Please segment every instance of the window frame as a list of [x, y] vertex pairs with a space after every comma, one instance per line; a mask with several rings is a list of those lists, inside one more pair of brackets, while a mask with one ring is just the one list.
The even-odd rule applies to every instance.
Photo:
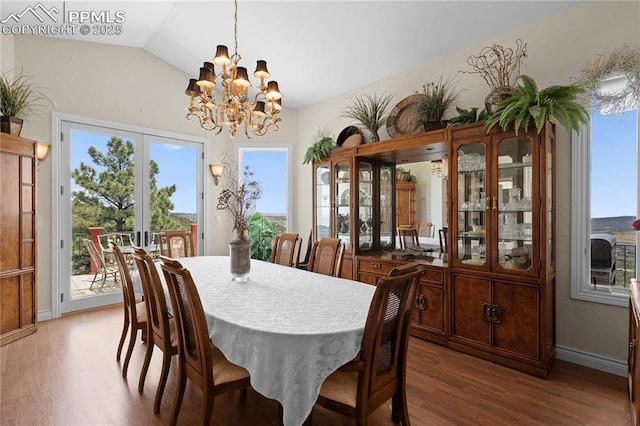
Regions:
[[282, 151], [286, 153], [287, 171], [287, 198], [286, 203], [287, 225], [287, 231], [290, 232], [295, 229], [294, 225], [293, 210], [293, 175], [292, 152], [292, 145], [288, 143], [262, 143], [258, 144], [252, 143], [240, 143], [235, 146], [236, 158], [238, 158], [238, 166], [240, 170], [244, 170], [243, 156], [243, 152], [252, 151]]
[[[629, 301], [629, 288], [594, 289], [590, 283], [590, 248], [591, 218], [590, 206], [591, 202], [591, 129], [590, 122], [581, 126], [579, 133], [572, 129], [571, 136], [571, 267], [571, 298], [623, 307], [628, 307]], [[640, 114], [640, 108], [636, 108], [638, 114], [636, 140], [638, 145], [636, 162], [640, 169]], [[640, 263], [640, 231], [636, 237], [636, 272]], [[640, 216], [640, 194], [636, 208], [636, 216]], [[640, 192], [640, 173], [638, 173], [636, 186]]]

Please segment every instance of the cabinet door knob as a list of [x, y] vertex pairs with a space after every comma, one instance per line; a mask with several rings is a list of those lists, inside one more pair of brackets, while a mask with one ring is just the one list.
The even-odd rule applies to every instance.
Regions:
[[376, 269], [380, 269], [381, 268], [381, 264], [379, 263], [372, 263], [371, 266]]

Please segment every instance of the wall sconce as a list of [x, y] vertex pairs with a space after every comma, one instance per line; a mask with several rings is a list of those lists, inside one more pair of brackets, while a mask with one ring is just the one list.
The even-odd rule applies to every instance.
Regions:
[[38, 168], [39, 166], [39, 162], [45, 159], [50, 149], [50, 145], [44, 143], [38, 142], [37, 141], [36, 152], [36, 156], [38, 160]]
[[210, 164], [210, 169], [211, 173], [214, 178], [214, 182], [217, 187], [219, 180], [219, 179], [222, 175], [224, 170], [224, 165], [222, 164]]

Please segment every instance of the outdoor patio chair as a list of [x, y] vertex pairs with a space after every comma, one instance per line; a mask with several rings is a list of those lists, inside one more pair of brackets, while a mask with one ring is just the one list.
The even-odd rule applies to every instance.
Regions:
[[83, 241], [90, 255], [91, 261], [95, 267], [95, 273], [89, 289], [91, 290], [99, 274], [101, 277], [101, 283], [100, 290], [103, 287], [108, 277], [111, 275], [115, 283], [118, 278], [118, 269], [116, 265], [108, 265], [105, 260], [101, 252], [97, 248], [93, 241], [83, 237]]

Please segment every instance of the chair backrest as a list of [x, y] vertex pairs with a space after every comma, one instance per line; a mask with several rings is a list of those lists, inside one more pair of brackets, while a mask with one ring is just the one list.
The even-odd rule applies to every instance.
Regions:
[[129, 267], [123, 254], [118, 245], [111, 241], [111, 247], [117, 264], [122, 285], [123, 296], [125, 307], [133, 319], [137, 318], [136, 311], [136, 299]]
[[298, 263], [300, 247], [302, 240], [299, 234], [289, 233], [285, 233], [275, 237], [271, 255], [270, 262], [282, 265], [297, 267]]
[[187, 242], [187, 235], [186, 231], [180, 230], [175, 230], [173, 231], [166, 231], [160, 234], [160, 254], [164, 256], [172, 258], [185, 257], [189, 257], [190, 255]]
[[213, 360], [212, 347], [205, 315], [197, 289], [189, 271], [181, 265], [179, 261], [160, 255], [161, 265], [170, 296], [174, 316], [178, 323], [177, 331], [178, 335], [178, 351], [180, 362], [184, 367], [185, 375], [195, 382], [200, 383], [206, 382], [213, 386]]
[[447, 253], [448, 230], [448, 228], [446, 227], [442, 227], [444, 228], [439, 229], [439, 239], [440, 249], [441, 253]]
[[83, 237], [83, 242], [86, 248], [90, 255], [91, 260], [96, 268], [104, 272], [106, 266], [104, 258], [102, 252], [98, 250], [95, 244], [92, 240]]
[[397, 226], [397, 232], [399, 239], [401, 249], [414, 248], [418, 248], [419, 244], [417, 231], [414, 227], [404, 226]]
[[133, 245], [132, 237], [130, 233], [124, 232], [115, 232], [111, 233], [101, 234], [97, 236], [98, 241], [100, 245], [100, 250], [102, 253], [106, 249], [110, 248], [112, 242], [120, 246], [129, 246]]
[[433, 238], [435, 233], [435, 227], [433, 223], [431, 222], [421, 222], [419, 223], [418, 224], [418, 228], [417, 232], [419, 237], [424, 237]]
[[319, 273], [332, 276], [340, 276], [341, 274], [344, 252], [344, 245], [340, 239], [334, 238], [322, 238], [322, 239], [313, 243], [307, 270], [313, 272]]
[[358, 398], [364, 398], [368, 400], [373, 396], [380, 397], [379, 391], [389, 392], [387, 398], [391, 397], [398, 389], [398, 385], [404, 386], [408, 336], [411, 320], [411, 314], [420, 277], [423, 272], [423, 266], [416, 262], [395, 268], [385, 277], [378, 282], [370, 307], [364, 330], [360, 354], [360, 358], [364, 363], [362, 386], [358, 387]]
[[160, 276], [153, 260], [145, 250], [139, 247], [133, 246], [133, 255], [140, 278], [148, 314], [148, 322], [150, 325], [148, 336], [153, 336], [164, 342], [170, 342], [170, 332], [168, 307]]

